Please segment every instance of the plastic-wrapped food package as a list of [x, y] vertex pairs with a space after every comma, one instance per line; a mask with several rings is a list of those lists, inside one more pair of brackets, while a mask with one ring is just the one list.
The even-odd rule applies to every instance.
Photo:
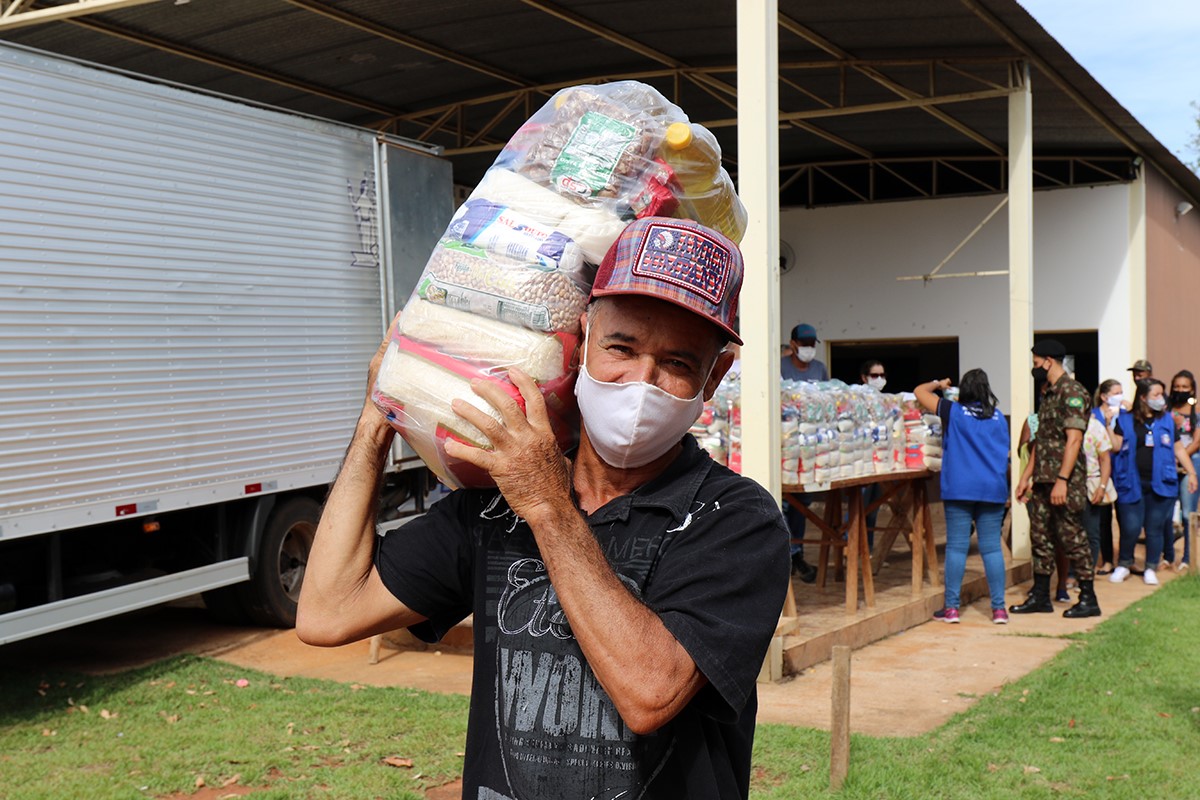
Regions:
[[[488, 475], [446, 456], [443, 443], [451, 437], [483, 448], [491, 445], [481, 432], [452, 413], [451, 400], [458, 396], [495, 417], [492, 407], [469, 388], [472, 378], [494, 381], [520, 402], [520, 394], [506, 375], [515, 366], [533, 376], [546, 400], [560, 446], [567, 450], [578, 441], [578, 423], [572, 388], [576, 371], [571, 360], [597, 265], [630, 221], [642, 216], [686, 216], [732, 235], [725, 217], [744, 219], [744, 211], [720, 163], [720, 150], [703, 150], [716, 140], [652, 87], [633, 81], [563, 89], [547, 101], [512, 138], [452, 220], [431, 255], [402, 314], [372, 394], [374, 402], [432, 470], [449, 486], [489, 486]], [[718, 454], [729, 447], [729, 436], [719, 427], [706, 433]], [[719, 205], [690, 202], [703, 182], [707, 196], [720, 199]], [[698, 145], [677, 147], [684, 128]], [[700, 151], [708, 152], [708, 165], [701, 167]]]

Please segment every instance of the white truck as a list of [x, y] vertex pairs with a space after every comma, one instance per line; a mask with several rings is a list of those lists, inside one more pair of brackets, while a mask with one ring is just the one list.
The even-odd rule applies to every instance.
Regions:
[[[219, 616], [290, 626], [322, 500], [336, 472], [365, 394], [365, 366], [454, 210], [451, 166], [431, 148], [362, 129], [260, 107], [6, 45], [0, 47], [0, 644], [199, 592]], [[394, 508], [409, 494], [421, 501], [428, 478], [419, 461], [397, 447], [386, 484], [384, 507]]]

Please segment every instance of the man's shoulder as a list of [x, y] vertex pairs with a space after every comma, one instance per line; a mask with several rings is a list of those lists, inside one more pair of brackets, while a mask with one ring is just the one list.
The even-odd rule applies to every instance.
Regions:
[[1067, 414], [1082, 414], [1090, 408], [1090, 395], [1087, 389], [1080, 383], [1073, 379], [1065, 379], [1059, 393], [1060, 402]]
[[721, 464], [714, 462], [703, 482], [697, 495], [697, 499], [706, 498], [727, 505], [735, 506], [738, 510], [769, 517], [773, 519], [777, 517], [782, 525], [782, 513], [770, 494], [757, 482], [736, 472]]

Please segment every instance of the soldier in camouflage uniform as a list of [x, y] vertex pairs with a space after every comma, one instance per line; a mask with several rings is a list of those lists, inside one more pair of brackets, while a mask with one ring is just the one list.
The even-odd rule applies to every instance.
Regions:
[[1081, 457], [1081, 446], [1091, 407], [1090, 396], [1086, 389], [1066, 373], [1062, 365], [1065, 347], [1055, 340], [1043, 340], [1032, 348], [1035, 378], [1044, 378], [1050, 382], [1038, 413], [1038, 428], [1029, 459], [1017, 489], [1018, 500], [1028, 503], [1033, 560], [1034, 585], [1025, 603], [1009, 607], [1011, 613], [1053, 612], [1049, 590], [1050, 578], [1055, 566], [1054, 551], [1056, 546], [1065, 554], [1073, 568], [1079, 584], [1079, 601], [1062, 615], [1069, 618], [1099, 616], [1101, 612], [1093, 589], [1093, 561], [1082, 519], [1087, 497], [1085, 459]]

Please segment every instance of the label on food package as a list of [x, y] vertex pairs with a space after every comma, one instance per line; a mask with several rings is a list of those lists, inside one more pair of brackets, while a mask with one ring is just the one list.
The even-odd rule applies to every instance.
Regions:
[[433, 303], [495, 319], [511, 324], [544, 331], [552, 330], [549, 309], [544, 305], [519, 301], [477, 289], [458, 285], [427, 274], [420, 281], [417, 291], [421, 298]]
[[564, 255], [575, 243], [563, 233], [539, 225], [534, 221], [504, 205], [485, 200], [467, 200], [454, 216], [447, 228], [445, 236], [483, 249], [490, 253], [522, 262], [531, 267], [547, 271], [558, 269], [563, 266]]
[[623, 154], [637, 138], [637, 127], [593, 111], [583, 114], [550, 171], [551, 183], [562, 193], [585, 197], [596, 196], [611, 184], [613, 174]]

